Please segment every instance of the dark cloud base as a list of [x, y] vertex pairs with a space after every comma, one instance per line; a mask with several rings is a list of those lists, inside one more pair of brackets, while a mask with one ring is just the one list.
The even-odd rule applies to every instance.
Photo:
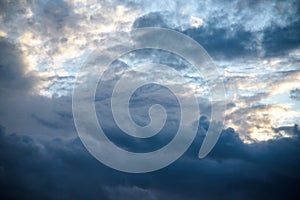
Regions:
[[[299, 16], [294, 16], [294, 22], [284, 27], [280, 27], [272, 26], [260, 31], [255, 31], [245, 30], [242, 25], [220, 27], [217, 19], [206, 22], [204, 26], [197, 28], [192, 27], [181, 32], [189, 36], [201, 44], [208, 52], [211, 55], [216, 59], [226, 59], [258, 57], [270, 57], [287, 55], [291, 51], [297, 49], [300, 45], [299, 33], [300, 29], [300, 20]], [[166, 24], [162, 15], [164, 13], [153, 12], [136, 19], [132, 28], [155, 27], [170, 28]], [[260, 36], [261, 38], [261, 42], [257, 41]]]
[[248, 145], [243, 143], [233, 129], [224, 130], [220, 139], [208, 158], [200, 160], [196, 157], [203, 138], [203, 134], [198, 135], [194, 143], [184, 156], [170, 166], [155, 172], [144, 174], [129, 174], [116, 171], [104, 166], [92, 157], [86, 150], [78, 138], [70, 140], [55, 139], [51, 141], [43, 142], [35, 140], [29, 137], [6, 133], [2, 126], [0, 137], [0, 199], [96, 199], [100, 200], [111, 199], [171, 199], [208, 199], [299, 199], [300, 192], [297, 190], [300, 184], [300, 150], [299, 129], [294, 128], [295, 137]]
[[36, 76], [33, 74], [25, 74], [26, 64], [24, 60], [23, 53], [16, 44], [6, 38], [0, 37], [0, 88], [1, 94], [7, 90], [18, 90], [18, 92], [21, 90], [27, 90], [31, 88], [38, 81]]

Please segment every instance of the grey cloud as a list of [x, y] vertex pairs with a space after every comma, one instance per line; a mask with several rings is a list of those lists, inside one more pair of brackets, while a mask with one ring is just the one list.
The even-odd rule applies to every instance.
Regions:
[[243, 29], [239, 26], [231, 27], [217, 27], [213, 24], [208, 23], [206, 26], [195, 29], [194, 27], [183, 32], [188, 35], [200, 43], [214, 58], [220, 59], [236, 58], [255, 57], [259, 58], [264, 57], [272, 57], [279, 56], [281, 57], [300, 47], [300, 41], [298, 37], [299, 33], [299, 27], [300, 21], [299, 16], [295, 16], [296, 20], [298, 20], [283, 27], [272, 26], [264, 29], [258, 32], [254, 32]]
[[[51, 129], [63, 129], [65, 124], [70, 124], [70, 122], [67, 123], [68, 120], [67, 119], [66, 120], [64, 116], [70, 116], [70, 114], [68, 113], [65, 114], [61, 112], [63, 114], [58, 114], [57, 120], [50, 119], [46, 119], [36, 115], [37, 114], [31, 114], [31, 117], [35, 120], [42, 125], [50, 128]], [[68, 118], [72, 120], [72, 117], [68, 117]]]
[[63, 19], [69, 15], [70, 11], [70, 10], [66, 2], [62, 0], [56, 0], [52, 1], [48, 1], [46, 5], [44, 7], [44, 12], [46, 16], [46, 17], [53, 18], [53, 20], [59, 24], [59, 22], [63, 20]]
[[280, 131], [284, 131], [289, 134], [292, 135], [299, 135], [300, 133], [299, 125], [297, 124], [293, 125], [295, 126], [284, 126], [276, 128], [273, 128], [276, 133], [279, 133]]
[[27, 64], [23, 53], [16, 44], [9, 40], [5, 38], [0, 38], [0, 88], [8, 90], [30, 90], [36, 83], [37, 85], [38, 80], [37, 76], [32, 72], [26, 74], [26, 68], [27, 68], [26, 64]]
[[0, 122], [7, 127], [10, 132], [14, 132], [22, 135], [27, 134], [34, 138], [47, 139], [55, 137], [63, 138], [67, 138], [76, 136], [71, 107], [72, 106], [70, 97], [61, 97], [57, 98], [55, 97], [51, 98], [40, 96], [34, 95], [30, 95], [18, 93], [14, 93], [10, 92], [11, 93], [1, 100], [0, 112], [1, 112], [0, 118]]
[[[228, 58], [229, 56], [230, 58], [248, 55], [249, 56], [257, 54], [257, 49], [255, 41], [255, 35], [249, 31], [244, 30], [240, 27], [235, 27], [234, 33], [230, 27], [217, 27], [213, 24], [208, 21], [205, 27], [195, 28], [190, 28], [182, 32], [189, 36], [201, 44], [214, 58], [220, 57], [224, 59], [224, 57]], [[168, 26], [165, 21], [165, 17], [163, 17], [162, 13], [157, 12], [155, 13], [150, 13], [139, 18], [134, 21], [133, 28], [152, 27], [160, 27], [167, 28]]]
[[170, 166], [159, 171], [145, 174], [130, 174], [118, 172], [104, 166], [94, 159], [85, 149], [79, 139], [66, 140], [54, 139], [50, 141], [39, 141], [26, 136], [11, 135], [6, 133], [2, 126], [0, 137], [0, 164], [1, 168], [0, 185], [0, 193], [1, 197], [12, 199], [30, 199], [34, 198], [41, 199], [82, 199], [86, 198], [93, 199], [140, 199], [141, 197], [151, 199], [197, 199], [201, 198], [208, 199], [263, 199], [267, 198], [278, 199], [288, 198], [295, 199], [298, 194], [296, 188], [300, 181], [299, 172], [299, 137], [276, 140], [249, 145], [242, 143], [233, 129], [224, 130], [216, 146], [207, 159], [199, 160], [196, 152], [204, 137], [199, 135], [184, 156]]
[[[28, 24], [34, 29], [37, 30], [45, 36], [50, 36], [54, 37], [58, 39], [62, 35], [67, 35], [66, 27], [71, 29], [78, 28], [77, 24], [77, 20], [78, 16], [73, 12], [72, 8], [68, 5], [67, 1], [61, 0], [50, 0], [45, 3], [42, 1], [38, 2], [35, 6], [38, 8], [34, 9], [34, 16], [28, 21], [32, 24]], [[39, 10], [42, 9], [42, 12]]]
[[[28, 137], [24, 136], [21, 137], [16, 135], [5, 136], [2, 129], [1, 132], [1, 157], [0, 162], [4, 172], [4, 177], [2, 177], [0, 182], [1, 186], [0, 192], [1, 198], [10, 199], [82, 199], [86, 197], [90, 197], [94, 199], [104, 197], [103, 192], [100, 187], [97, 189], [97, 179], [90, 179], [85, 181], [83, 190], [77, 188], [83, 186], [81, 181], [77, 182], [77, 178], [74, 179], [72, 173], [77, 174], [81, 169], [87, 172], [92, 169], [85, 164], [89, 163], [95, 167], [93, 167], [97, 172], [97, 163], [94, 163], [90, 156], [86, 154], [82, 146], [78, 145], [78, 140], [70, 141], [70, 143], [65, 143], [59, 140], [52, 140], [54, 141], [43, 145], [36, 141]], [[101, 173], [97, 173], [98, 175], [99, 180], [101, 180]], [[87, 189], [90, 187], [94, 189], [91, 190]], [[54, 192], [60, 190], [63, 192]], [[78, 177], [82, 175], [74, 175]]]
[[111, 200], [125, 200], [142, 199], [140, 198], [147, 200], [161, 200], [166, 199], [179, 200], [183, 199], [187, 200], [191, 200], [195, 198], [189, 198], [183, 195], [174, 194], [170, 193], [165, 193], [164, 191], [157, 189], [151, 189], [143, 188], [136, 186], [131, 186], [127, 185], [127, 186], [107, 187], [105, 187], [104, 192], [105, 190], [107, 194], [110, 199]]
[[150, 13], [148, 14], [143, 16], [139, 18], [137, 18], [133, 24], [133, 28], [137, 28], [152, 27], [157, 27], [166, 28], [168, 27], [164, 21], [163, 16], [159, 13]]
[[158, 200], [158, 198], [156, 194], [150, 190], [148, 190], [134, 186], [130, 187], [122, 187], [118, 186], [120, 187], [110, 187], [112, 188], [107, 187], [106, 190], [108, 195], [111, 200], [128, 200], [137, 199], [154, 200]]
[[[26, 64], [16, 44], [5, 39], [0, 40], [0, 90], [9, 90], [9, 96], [1, 92], [0, 120], [11, 131], [31, 136], [0, 134], [0, 195], [5, 199], [84, 199], [88, 197], [92, 199], [140, 198], [159, 199], [246, 199], [274, 199], [293, 198], [298, 192], [296, 187], [299, 183], [299, 127], [280, 127], [274, 131], [284, 130], [293, 133], [295, 137], [247, 145], [243, 143], [233, 129], [224, 130], [218, 143], [207, 159], [198, 161], [197, 154], [209, 123], [206, 117], [201, 117], [199, 133], [193, 145], [183, 157], [172, 165], [158, 172], [142, 175], [128, 175], [111, 170], [100, 164], [87, 153], [79, 139], [71, 140], [63, 140], [57, 139], [45, 142], [39, 142], [30, 138], [37, 136], [43, 139], [57, 137], [73, 137], [75, 132], [72, 118], [70, 97], [54, 97], [50, 98], [20, 94], [17, 90], [29, 91], [37, 82], [35, 74], [24, 74]], [[223, 59], [238, 57], [245, 58], [258, 56], [261, 51], [265, 51], [267, 56], [283, 55], [299, 47], [298, 34], [299, 24], [297, 12], [299, 3], [295, 1], [282, 2], [258, 1], [249, 2], [243, 1], [216, 3], [211, 1], [201, 2], [195, 0], [190, 2], [169, 3], [173, 5], [178, 4], [178, 8], [184, 8], [192, 15], [203, 18], [204, 26], [197, 29], [191, 28], [184, 31], [203, 45], [214, 58], [219, 57]], [[78, 28], [75, 15], [65, 1], [49, 1], [45, 5], [41, 2], [33, 9], [35, 17], [21, 24], [14, 24], [18, 29], [28, 28], [41, 31], [40, 37], [47, 40], [52, 37], [45, 45], [51, 49], [45, 57], [51, 57], [56, 50], [56, 46], [61, 42], [67, 45], [69, 41], [65, 27]], [[141, 18], [136, 19], [133, 27], [153, 26], [178, 28], [189, 19], [169, 12], [179, 12], [181, 9], [164, 12], [168, 7], [157, 6], [158, 1], [142, 1], [144, 8]], [[19, 4], [15, 1], [0, 1], [0, 10], [6, 26], [12, 25], [15, 18], [25, 15], [28, 2]], [[115, 139], [116, 143], [133, 148], [137, 147], [146, 150], [154, 147], [138, 141], [129, 142], [120, 136], [119, 130], [111, 129], [111, 120], [104, 115], [104, 122], [110, 135]], [[60, 86], [67, 91], [74, 76], [57, 76], [47, 79], [51, 82], [57, 82], [46, 88], [54, 90]], [[170, 61], [173, 56], [162, 54], [159, 60], [166, 64], [177, 67], [180, 63], [183, 71], [187, 68], [183, 61], [178, 60]], [[136, 120], [140, 120], [148, 106], [142, 107], [149, 102], [135, 99], [141, 110], [137, 110]], [[268, 95], [264, 92], [241, 100], [252, 103]], [[100, 14], [91, 16], [90, 20], [94, 23], [110, 23]], [[132, 1], [121, 1], [126, 5], [139, 9], [138, 5]], [[277, 82], [287, 74], [278, 73], [272, 81]], [[209, 117], [210, 107], [203, 103], [201, 107]], [[291, 91], [291, 98], [298, 99], [298, 89]], [[103, 103], [107, 103], [107, 93], [97, 99]], [[6, 29], [10, 37], [14, 37], [16, 29]], [[172, 132], [175, 126], [171, 122], [165, 133]], [[246, 113], [250, 110], [243, 109], [237, 112]], [[237, 120], [236, 113], [232, 113], [232, 119]], [[194, 83], [201, 80], [190, 77]], [[171, 102], [166, 102], [167, 107], [172, 107]], [[86, 48], [86, 45], [82, 45], [78, 48]], [[253, 110], [262, 108], [253, 106]], [[88, 34], [84, 37], [94, 38]], [[143, 55], [135, 58], [143, 59]], [[271, 79], [269, 74], [265, 79]], [[162, 142], [158, 139], [155, 144]], [[150, 55], [146, 52], [145, 57]], [[151, 54], [153, 60], [155, 55]]]
[[290, 93], [290, 98], [297, 101], [300, 101], [300, 89], [296, 88], [298, 89], [291, 90]]
[[61, 76], [57, 75], [55, 76], [51, 76], [46, 78], [42, 78], [42, 81], [48, 82], [49, 83], [44, 89], [54, 96], [58, 97], [59, 96], [69, 96], [72, 92], [73, 87], [75, 83], [75, 76], [71, 75], [65, 76]]
[[243, 57], [256, 56], [258, 52], [257, 48], [254, 46], [256, 45], [254, 41], [255, 35], [249, 31], [245, 31], [241, 29], [236, 29], [234, 33], [235, 34], [231, 34], [229, 29], [223, 28], [217, 28], [208, 26], [204, 28], [193, 29], [189, 29], [183, 32], [194, 39], [202, 45], [214, 58], [218, 59], [222, 59], [235, 58], [243, 56]]
[[297, 16], [298, 7], [299, 5], [298, 1], [281, 2], [279, 1], [276, 2], [272, 1], [242, 1], [226, 2], [218, 5], [217, 2], [214, 3], [215, 7], [212, 7], [211, 11], [217, 11], [211, 16], [209, 16], [216, 25], [220, 27], [234, 27], [239, 26], [248, 31], [254, 32], [261, 31], [267, 28], [274, 27], [284, 27], [288, 25], [294, 21]]
[[[17, 25], [22, 29], [19, 30], [33, 29], [41, 31], [45, 33], [56, 32], [67, 24], [69, 20], [68, 18], [72, 13], [72, 11], [64, 0], [53, 0], [41, 1], [43, 0], [32, 1], [28, 0], [24, 1], [17, 0], [17, 1], [6, 0], [3, 7], [3, 13], [2, 13], [6, 27], [10, 31], [16, 31], [9, 28]], [[14, 21], [17, 17], [22, 18], [18, 24]], [[30, 12], [32, 14], [29, 18]]]
[[[147, 12], [135, 21], [134, 25], [137, 27], [147, 27], [151, 26], [162, 27], [168, 27], [182, 31], [196, 40], [212, 55], [217, 58], [221, 56], [222, 59], [226, 59], [229, 57], [235, 57], [254, 56], [259, 57], [281, 55], [288, 52], [293, 49], [299, 47], [298, 34], [298, 29], [300, 19], [298, 13], [299, 9], [299, 1], [289, 1], [288, 3], [268, 1], [251, 1], [253, 2], [241, 1], [227, 2], [219, 3], [212, 1], [201, 2], [191, 1], [190, 6], [182, 5], [178, 2], [173, 5], [171, 2], [164, 2], [165, 6], [154, 6], [154, 1], [145, 1], [144, 4], [151, 8], [151, 12]], [[204, 25], [197, 28], [184, 25], [189, 22], [189, 18], [180, 12], [188, 13], [189, 15], [198, 17], [204, 20]], [[171, 9], [167, 9], [169, 4]]]
[[169, 12], [173, 14], [171, 20], [169, 16], [169, 25], [172, 25], [172, 28], [180, 27], [182, 25], [189, 19], [186, 15], [198, 17], [203, 19], [205, 23], [213, 23], [218, 28], [232, 28], [232, 32], [237, 26], [246, 31], [255, 32], [262, 31], [267, 28], [274, 27], [284, 27], [294, 22], [296, 16], [299, 8], [299, 0], [284, 2], [278, 1], [274, 2], [269, 0], [265, 1], [250, 1], [238, 0], [227, 2], [219, 2], [211, 0], [206, 2], [193, 0], [188, 3], [185, 2], [168, 0], [163, 2], [150, 0], [143, 1], [141, 5], [132, 0], [126, 1], [115, 0], [116, 3], [142, 9], [144, 16], [152, 12], [159, 12], [163, 15], [169, 15]]
[[14, 0], [1, 0], [0, 3], [1, 8], [0, 9], [0, 14], [4, 19], [5, 22], [9, 22], [14, 20], [15, 17], [18, 17], [23, 15], [26, 14], [27, 10], [27, 7], [31, 7], [31, 2], [27, 0], [23, 1], [19, 0], [12, 1]]
[[0, 123], [8, 127], [9, 131], [24, 134], [29, 133], [39, 137], [53, 137], [53, 135], [65, 137], [67, 132], [69, 136], [73, 134], [74, 130], [71, 108], [71, 101], [69, 97], [53, 98], [48, 98], [35, 94], [35, 87], [40, 83], [41, 79], [33, 72], [27, 72], [27, 63], [22, 51], [20, 50], [18, 45], [5, 38], [1, 38], [0, 41], [0, 97]]
[[263, 47], [266, 52], [266, 56], [279, 56], [277, 55], [283, 56], [283, 54], [287, 54], [288, 53], [292, 50], [297, 49], [300, 47], [300, 40], [298, 36], [299, 34], [300, 36], [300, 20], [298, 15], [294, 17], [299, 19], [295, 22], [284, 27], [271, 27], [267, 29], [264, 30], [262, 43]]

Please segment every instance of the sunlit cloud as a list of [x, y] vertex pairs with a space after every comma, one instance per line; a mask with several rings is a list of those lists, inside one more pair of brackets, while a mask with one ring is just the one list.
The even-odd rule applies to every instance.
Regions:
[[190, 18], [190, 23], [191, 27], [198, 28], [203, 25], [204, 22], [203, 19], [192, 16]]
[[227, 78], [225, 84], [229, 97], [234, 105], [227, 110], [227, 126], [235, 128], [239, 133], [241, 138], [246, 142], [266, 141], [272, 139], [277, 139], [283, 137], [293, 137], [290, 132], [283, 130], [277, 133], [274, 129], [284, 126], [292, 126], [300, 122], [300, 107], [298, 102], [290, 99], [290, 91], [300, 87], [299, 71], [300, 67], [296, 57], [293, 54], [292, 56], [258, 60], [238, 65], [234, 64], [226, 64], [223, 66], [229, 66], [224, 69]]

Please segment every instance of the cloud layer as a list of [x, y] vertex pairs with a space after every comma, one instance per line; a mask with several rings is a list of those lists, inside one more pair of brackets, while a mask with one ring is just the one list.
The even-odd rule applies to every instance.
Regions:
[[144, 174], [128, 174], [115, 171], [104, 166], [92, 157], [85, 149], [79, 139], [65, 140], [55, 139], [45, 142], [37, 141], [28, 136], [8, 135], [2, 127], [0, 137], [0, 172], [1, 196], [6, 199], [30, 199], [34, 198], [41, 199], [80, 199], [88, 197], [90, 199], [137, 199], [141, 198], [150, 199], [162, 199], [166, 198], [179, 199], [254, 199], [263, 199], [267, 198], [278, 199], [288, 198], [295, 199], [299, 194], [296, 188], [300, 181], [299, 170], [299, 129], [295, 127], [293, 133], [298, 136], [291, 139], [284, 139], [251, 145], [244, 144], [232, 129], [225, 130], [215, 148], [207, 159], [199, 160], [196, 153], [203, 136], [198, 136], [194, 143], [185, 155], [169, 167], [156, 172]]
[[[132, 199], [270, 199], [299, 199], [297, 187], [300, 183], [299, 169], [300, 163], [299, 135], [300, 111], [300, 47], [299, 32], [300, 28], [299, 1], [250, 1], [237, 0], [229, 2], [192, 0], [187, 2], [170, 0], [162, 1], [106, 0], [102, 1], [68, 0], [0, 0], [0, 122], [3, 126], [0, 130], [0, 199], [100, 199], [121, 200]], [[72, 115], [72, 91], [76, 74], [94, 49], [120, 48], [117, 43], [125, 40], [121, 35], [140, 27], [162, 27], [178, 31], [189, 36], [201, 44], [215, 61], [226, 89], [227, 101], [227, 120], [219, 142], [206, 159], [199, 160], [197, 154], [209, 126], [211, 109], [209, 91], [205, 82], [191, 67], [189, 63], [173, 54], [157, 50], [141, 50], [124, 55], [112, 64], [102, 91], [98, 92], [95, 100], [98, 117], [110, 139], [121, 147], [140, 152], [158, 149], [171, 140], [178, 125], [178, 104], [173, 96], [166, 90], [160, 87], [140, 87], [131, 99], [131, 109], [134, 121], [141, 125], [149, 123], [148, 108], [154, 103], [162, 103], [169, 111], [168, 121], [161, 134], [151, 140], [133, 140], [117, 128], [110, 111], [110, 93], [113, 86], [122, 73], [118, 68], [152, 62], [168, 65], [179, 71], [186, 79], [197, 95], [202, 113], [199, 123], [198, 135], [190, 148], [179, 160], [166, 168], [155, 172], [144, 174], [128, 174], [115, 171], [101, 164], [88, 153], [77, 136]], [[106, 43], [108, 37], [116, 38], [116, 42]], [[169, 79], [162, 70], [157, 75]]]

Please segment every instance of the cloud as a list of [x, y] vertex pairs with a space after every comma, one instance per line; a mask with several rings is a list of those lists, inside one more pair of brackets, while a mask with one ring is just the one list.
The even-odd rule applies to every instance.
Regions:
[[2, 126], [0, 137], [0, 164], [1, 168], [0, 181], [1, 186], [0, 195], [10, 199], [30, 199], [34, 198], [45, 199], [80, 199], [88, 197], [92, 199], [112, 199], [125, 198], [138, 199], [142, 196], [149, 199], [197, 199], [202, 198], [217, 199], [240, 198], [245, 199], [249, 198], [262, 199], [268, 197], [274, 199], [291, 198], [297, 195], [296, 187], [300, 180], [298, 172], [299, 166], [299, 137], [283, 139], [249, 145], [242, 143], [233, 129], [224, 130], [216, 146], [207, 159], [199, 160], [196, 152], [204, 136], [198, 135], [194, 143], [184, 156], [168, 167], [159, 171], [145, 174], [130, 174], [118, 172], [104, 166], [94, 159], [85, 149], [79, 139], [64, 140], [56, 139], [49, 141], [39, 141], [26, 136], [12, 135], [5, 133]]
[[[82, 146], [77, 145], [81, 143], [77, 140], [68, 143], [58, 140], [53, 141], [43, 145], [29, 137], [13, 135], [8, 136], [4, 135], [2, 129], [1, 134], [1, 166], [3, 167], [4, 173], [3, 177], [1, 177], [1, 196], [11, 199], [17, 199], [21, 198], [26, 199], [67, 199], [80, 199], [85, 196], [100, 197], [103, 195], [100, 187], [97, 191], [97, 185], [93, 186], [92, 180], [85, 180], [85, 186], [86, 188], [82, 190], [77, 187], [84, 183], [82, 182], [77, 182], [80, 176], [74, 175], [78, 178], [74, 179], [72, 174], [80, 171], [81, 166], [85, 161], [89, 162], [84, 164], [86, 172], [90, 169], [86, 164], [92, 161], [90, 164], [98, 166], [93, 162], [88, 154], [86, 154]], [[85, 190], [92, 186], [94, 190]], [[81, 162], [78, 158], [83, 159]], [[88, 176], [92, 177], [92, 173]], [[55, 192], [60, 190], [63, 192]], [[68, 153], [69, 150], [73, 151]]]
[[158, 27], [165, 28], [169, 27], [165, 24], [163, 17], [160, 13], [150, 13], [148, 14], [136, 19], [133, 24], [133, 27], [136, 28], [153, 27]]
[[21, 91], [30, 90], [37, 84], [38, 78], [34, 72], [30, 71], [28, 73], [26, 59], [20, 49], [16, 44], [9, 40], [5, 38], [0, 38], [0, 88], [3, 90], [17, 90]]
[[[159, 12], [165, 15], [169, 15], [168, 20], [168, 24], [173, 28], [178, 28], [186, 23], [190, 20], [189, 16], [191, 16], [203, 19], [204, 23], [214, 23], [219, 28], [231, 27], [233, 28], [240, 27], [246, 31], [254, 32], [261, 31], [267, 28], [274, 26], [282, 27], [286, 26], [294, 20], [293, 16], [297, 15], [298, 7], [297, 1], [289, 1], [288, 3], [268, 1], [261, 1], [249, 2], [241, 0], [237, 0], [232, 2], [217, 2], [212, 0], [203, 2], [194, 0], [188, 2], [188, 4], [184, 2], [168, 0], [163, 2], [147, 0], [140, 3], [132, 0], [124, 1], [114, 0], [115, 3], [142, 9], [142, 14], [146, 15], [152, 12]], [[171, 15], [168, 13], [172, 13], [172, 18]]]
[[[290, 1], [287, 3], [268, 1], [258, 1], [250, 3], [246, 1], [221, 2], [209, 1], [202, 2], [196, 1], [190, 1], [188, 5], [186, 3], [165, 1], [158, 5], [156, 1], [143, 1], [142, 7], [144, 15], [137, 19], [135, 25], [139, 24], [139, 27], [147, 26], [168, 27], [181, 31], [190, 36], [203, 45], [211, 55], [223, 58], [245, 56], [251, 56], [266, 57], [287, 53], [291, 50], [300, 46], [297, 38], [299, 27], [298, 29], [300, 19], [298, 14], [299, 4], [297, 1]], [[195, 19], [198, 19], [199, 25], [195, 26]], [[132, 5], [133, 2], [129, 3], [124, 5]]]
[[[218, 61], [217, 63], [224, 73], [224, 83], [229, 102], [233, 103], [231, 107], [227, 107], [227, 117], [226, 126], [235, 128], [243, 139], [251, 141], [251, 138], [257, 140], [264, 140], [276, 137], [280, 137], [284, 136], [273, 132], [273, 129], [282, 126], [290, 126], [299, 123], [299, 107], [295, 101], [291, 100], [289, 91], [294, 89], [299, 88], [299, 63], [295, 52], [281, 57], [267, 58], [259, 58], [236, 59], [229, 61]], [[289, 138], [289, 133], [285, 136]]]
[[[292, 198], [297, 192], [296, 187], [299, 183], [299, 126], [294, 125], [299, 112], [296, 106], [298, 98], [299, 78], [299, 1], [278, 2], [268, 1], [235, 1], [231, 2], [201, 1], [192, 0], [187, 3], [182, 1], [100, 1], [61, 0], [47, 1], [21, 1], [1, 0], [0, 5], [1, 38], [0, 43], [0, 86], [1, 96], [0, 123], [6, 126], [9, 133], [0, 133], [0, 192], [3, 199], [92, 199], [135, 199], [141, 197], [151, 199], [262, 199], [271, 198], [275, 199]], [[115, 44], [102, 43], [108, 35], [146, 26], [166, 27], [181, 31], [201, 43], [217, 62], [220, 71], [225, 76], [224, 80], [231, 106], [228, 115], [232, 127], [224, 130], [219, 141], [208, 158], [200, 161], [197, 157], [198, 151], [209, 124], [210, 105], [201, 97], [201, 108], [206, 116], [200, 117], [200, 127], [194, 143], [182, 158], [170, 166], [157, 172], [139, 175], [133, 175], [117, 172], [106, 167], [96, 161], [85, 149], [78, 138], [70, 139], [76, 137], [71, 110], [71, 92], [77, 70], [85, 61], [92, 49], [100, 47], [114, 47]], [[191, 84], [198, 84], [198, 93], [205, 92], [203, 80], [197, 76], [184, 61], [166, 53], [147, 51], [130, 55], [121, 61], [132, 65], [156, 60], [180, 70]], [[158, 148], [170, 140], [177, 121], [171, 121], [164, 130], [167, 134], [149, 143], [122, 137], [122, 132], [114, 127], [109, 112], [104, 112], [103, 121], [109, 136], [120, 146], [145, 151]], [[141, 124], [145, 124], [149, 121], [147, 117], [148, 101], [134, 99], [134, 120]], [[109, 107], [106, 90], [96, 103], [100, 111], [106, 111]], [[246, 145], [241, 135], [246, 132], [246, 139], [271, 137], [266, 142], [259, 141]], [[143, 98], [147, 92], [158, 92], [157, 96], [167, 93], [156, 89], [142, 88], [138, 91]], [[166, 107], [175, 112], [172, 101], [165, 101]]]
[[296, 88], [298, 89], [291, 90], [290, 93], [290, 98], [297, 101], [300, 101], [300, 89]]
[[118, 187], [107, 187], [106, 190], [110, 199], [115, 200], [123, 200], [142, 199], [140, 198], [147, 200], [157, 200], [158, 198], [156, 194], [150, 190], [145, 189], [137, 187], [138, 186], [127, 187], [121, 186]]
[[37, 95], [36, 91], [41, 80], [35, 71], [32, 71], [29, 67], [27, 60], [19, 45], [6, 38], [0, 38], [0, 94], [1, 98], [0, 103], [0, 118], [1, 124], [7, 126], [9, 131], [21, 134], [29, 133], [38, 137], [42, 137], [46, 138], [60, 135], [63, 137], [67, 131], [70, 137], [74, 131], [73, 119], [71, 109], [71, 101], [70, 97], [52, 98]]
[[[85, 61], [92, 49], [101, 47], [100, 43], [112, 32], [123, 31], [129, 31], [136, 16], [139, 10], [135, 10], [122, 6], [116, 6], [108, 1], [91, 1], [87, 2], [77, 1], [65, 1], [61, 0], [47, 1], [37, 0], [39, 1], [8, 1], [3, 8], [6, 11], [2, 13], [0, 19], [2, 26], [1, 34], [19, 45], [28, 61], [29, 66], [36, 71], [41, 80], [39, 84], [39, 94], [50, 96], [54, 94], [60, 96], [70, 95], [74, 78], [78, 70]], [[61, 77], [70, 77], [62, 81]]]
[[297, 16], [298, 20], [296, 22], [292, 23], [287, 26], [283, 27], [271, 27], [267, 29], [264, 30], [262, 44], [267, 56], [281, 55], [281, 57], [283, 53], [287, 53], [294, 49], [298, 49], [300, 46], [300, 41], [299, 37], [297, 37], [300, 33], [300, 21], [299, 16]]
[[0, 114], [0, 122], [7, 127], [8, 131], [16, 133], [22, 135], [27, 134], [34, 138], [47, 139], [55, 137], [68, 138], [76, 136], [71, 107], [71, 98], [69, 97], [50, 98], [42, 96], [28, 94], [26, 93], [21, 93], [17, 91], [10, 92], [5, 95], [1, 100]]
[[278, 56], [288, 55], [291, 51], [300, 47], [300, 44], [297, 35], [299, 35], [299, 25], [300, 21], [299, 16], [295, 15], [295, 21], [293, 23], [289, 23], [285, 26], [269, 26], [259, 31], [253, 31], [237, 26], [233, 28], [229, 26], [219, 27], [212, 23], [207, 22], [206, 26], [198, 28], [190, 28], [182, 31], [197, 41], [215, 58], [219, 60], [227, 60], [231, 58], [248, 57], [266, 58]]
[[[27, 79], [20, 79], [37, 87], [36, 96], [40, 95], [50, 97], [46, 101], [38, 97], [24, 98], [23, 105], [15, 97], [10, 99], [18, 108], [26, 113], [17, 111], [11, 113], [12, 107], [7, 99], [2, 112], [7, 118], [2, 120], [2, 123], [8, 126], [16, 126], [12, 119], [17, 112], [20, 119], [14, 120], [28, 127], [33, 127], [25, 125], [35, 123], [48, 129], [66, 128], [73, 132], [71, 119], [63, 122], [53, 109], [55, 103], [61, 103], [65, 113], [72, 113], [67, 98], [59, 98], [63, 96], [70, 97], [74, 81], [75, 75], [78, 69], [85, 61], [89, 54], [88, 49], [97, 48], [100, 43], [103, 47], [115, 45], [102, 43], [110, 32], [129, 31], [132, 27], [155, 26], [168, 27], [182, 31], [200, 42], [215, 60], [222, 62], [227, 61], [228, 66], [220, 66], [220, 70], [224, 73], [229, 95], [236, 95], [233, 102], [236, 106], [233, 110], [239, 107], [252, 109], [252, 103], [260, 103], [275, 91], [286, 90], [291, 90], [290, 80], [292, 76], [284, 76], [281, 68], [293, 65], [297, 67], [297, 38], [293, 38], [296, 34], [299, 20], [297, 3], [293, 1], [284, 4], [270, 1], [248, 3], [244, 1], [235, 1], [230, 4], [211, 1], [204, 2], [192, 1], [188, 4], [180, 2], [168, 1], [159, 3], [155, 1], [144, 1], [140, 4], [133, 1], [91, 2], [69, 1], [56, 0], [52, 1], [17, 2], [11, 1], [3, 7], [2, 19], [6, 39], [18, 46], [23, 55], [22, 58], [26, 58], [26, 68], [32, 71], [36, 71], [35, 75]], [[137, 61], [131, 64], [143, 63], [141, 61], [156, 61], [173, 66], [185, 66], [180, 70], [203, 98], [209, 96], [208, 91], [203, 80], [189, 69], [183, 61], [172, 56], [160, 52], [161, 56], [144, 52], [145, 57], [141, 56], [133, 56], [127, 59]], [[275, 52], [272, 45], [283, 46], [276, 56], [282, 52], [285, 57], [275, 56], [280, 62], [274, 67], [271, 62], [264, 64], [269, 58], [268, 52]], [[43, 114], [36, 110], [34, 104], [51, 107], [50, 114]], [[194, 27], [190, 19], [197, 19], [204, 23], [198, 27]], [[22, 132], [20, 127], [14, 127], [18, 132]], [[26, 132], [38, 132], [28, 128]], [[43, 101], [48, 103], [37, 103], [32, 101]], [[51, 97], [57, 97], [53, 104]], [[247, 112], [240, 112], [246, 118]], [[281, 34], [285, 29], [288, 34]], [[34, 81], [37, 76], [40, 82]], [[262, 55], [267, 57], [256, 59]], [[26, 82], [18, 85], [26, 86]], [[16, 13], [15, 19], [11, 13]], [[232, 123], [237, 130], [236, 123]], [[292, 116], [290, 112], [285, 114]], [[209, 115], [208, 111], [204, 114]], [[297, 82], [297, 78], [293, 82]]]
[[257, 51], [255, 48], [251, 48], [251, 45], [255, 45], [253, 40], [255, 39], [255, 35], [250, 32], [241, 29], [237, 29], [233, 35], [227, 28], [217, 28], [208, 26], [208, 27], [201, 28], [195, 29], [196, 28], [189, 29], [183, 32], [184, 33], [191, 37], [204, 47], [214, 58], [218, 59], [227, 57], [225, 59], [235, 58], [243, 56], [251, 56], [256, 55]]
[[[44, 1], [5, 1], [0, 19], [3, 25], [3, 35], [19, 44], [24, 54], [28, 59], [28, 66], [37, 71], [42, 80], [39, 84], [39, 93], [46, 96], [59, 95], [70, 95], [75, 75], [78, 69], [85, 61], [89, 54], [89, 50], [103, 46], [103, 42], [110, 32], [129, 31], [132, 27], [155, 26], [167, 27], [184, 32], [200, 42], [215, 59], [231, 59], [237, 57], [259, 56], [270, 55], [278, 50], [276, 55], [297, 48], [297, 38], [293, 38], [293, 34], [297, 35], [297, 24], [299, 20], [297, 1], [290, 1], [285, 3], [268, 1], [258, 2], [235, 1], [230, 3], [210, 1], [203, 2], [191, 1], [187, 4], [183, 2], [169, 1], [144, 1], [140, 3], [133, 1], [70, 1], [66, 0]], [[61, 81], [60, 77], [71, 77]], [[287, 34], [282, 34], [283, 30], [287, 30]], [[286, 48], [276, 48], [282, 45]]]

